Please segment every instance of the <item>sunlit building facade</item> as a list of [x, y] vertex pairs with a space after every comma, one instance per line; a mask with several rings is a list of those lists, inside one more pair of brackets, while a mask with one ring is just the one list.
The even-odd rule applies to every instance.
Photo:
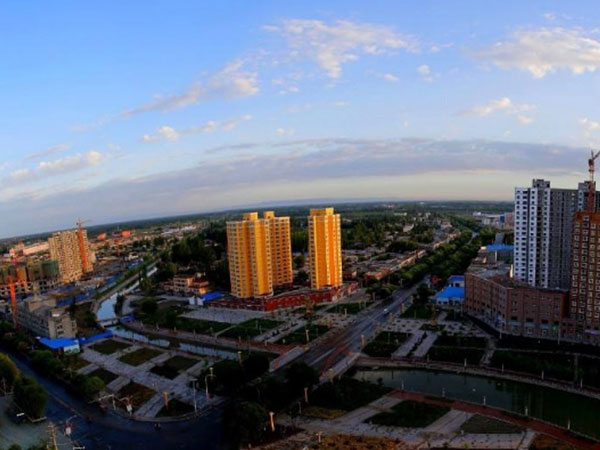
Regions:
[[[93, 271], [94, 256], [90, 250], [86, 230], [82, 230], [82, 237], [80, 240], [77, 229], [55, 233], [48, 239], [48, 241], [51, 259], [56, 260], [58, 263], [61, 281], [65, 284], [79, 280], [84, 274]], [[81, 243], [84, 249], [79, 248]]]
[[341, 220], [339, 214], [335, 214], [333, 208], [325, 208], [323, 209], [311, 209], [307, 224], [308, 232], [308, 239], [311, 288], [316, 289], [320, 289], [326, 287], [337, 287], [343, 284], [342, 271], [341, 228]]

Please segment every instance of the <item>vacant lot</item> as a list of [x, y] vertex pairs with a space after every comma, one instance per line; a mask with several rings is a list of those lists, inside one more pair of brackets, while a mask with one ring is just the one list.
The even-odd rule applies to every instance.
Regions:
[[450, 411], [450, 408], [436, 405], [432, 405], [409, 400], [406, 400], [394, 406], [390, 412], [382, 412], [366, 420], [375, 424], [381, 425], [402, 427], [411, 428], [422, 428], [427, 426], [434, 422]]
[[101, 341], [97, 343], [92, 345], [91, 348], [96, 351], [103, 354], [112, 354], [119, 351], [126, 349], [130, 347], [130, 345], [122, 342], [111, 339], [106, 339], [108, 340]]
[[154, 358], [162, 354], [162, 352], [158, 350], [149, 348], [142, 348], [126, 354], [118, 358], [120, 361], [133, 366], [137, 366], [142, 364], [149, 360]]

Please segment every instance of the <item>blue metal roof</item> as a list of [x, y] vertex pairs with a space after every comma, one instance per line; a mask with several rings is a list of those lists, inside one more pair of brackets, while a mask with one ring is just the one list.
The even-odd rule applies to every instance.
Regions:
[[453, 275], [449, 278], [448, 283], [452, 283], [463, 282], [465, 281], [465, 279], [464, 275]]
[[79, 344], [78, 339], [66, 338], [61, 338], [53, 339], [42, 337], [39, 340], [42, 344], [54, 350], [62, 349], [62, 348], [74, 346]]
[[465, 295], [465, 289], [462, 287], [445, 287], [441, 292], [436, 295], [436, 299], [464, 299]]
[[500, 244], [492, 244], [486, 246], [485, 249], [489, 251], [510, 251], [514, 250], [514, 245]]
[[213, 292], [209, 292], [203, 295], [202, 300], [206, 301], [210, 301], [218, 299], [222, 297], [223, 297], [223, 293], [217, 291]]

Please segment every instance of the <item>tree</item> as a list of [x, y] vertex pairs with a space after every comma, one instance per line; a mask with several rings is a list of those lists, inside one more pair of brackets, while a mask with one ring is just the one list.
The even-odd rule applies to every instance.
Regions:
[[432, 294], [430, 289], [429, 289], [425, 283], [421, 283], [417, 288], [416, 292], [414, 296], [415, 303], [420, 304], [424, 304], [428, 302], [431, 295]]
[[[19, 371], [16, 366], [13, 362], [8, 356], [4, 354], [0, 354], [0, 382], [4, 382], [7, 390], [11, 390], [15, 381], [19, 375]], [[4, 386], [0, 386], [0, 387], [4, 388]]]
[[268, 411], [262, 406], [255, 402], [243, 401], [231, 405], [226, 411], [224, 415], [224, 425], [228, 434], [237, 445], [244, 443], [258, 443], [264, 436], [268, 425], [269, 417]]
[[17, 444], [13, 444], [9, 446], [7, 450], [22, 450], [22, 447], [19, 445]]
[[34, 369], [44, 376], [59, 378], [65, 372], [65, 368], [61, 361], [49, 350], [34, 350], [31, 355], [31, 362]]
[[300, 269], [304, 267], [305, 263], [305, 258], [304, 254], [301, 253], [294, 257], [294, 265], [296, 269]]
[[103, 380], [96, 376], [84, 376], [81, 383], [80, 389], [84, 396], [89, 399], [92, 399], [105, 388], [105, 384]]
[[288, 367], [285, 372], [285, 375], [289, 391], [292, 396], [300, 395], [305, 387], [311, 388], [318, 383], [319, 379], [317, 372], [314, 369], [303, 362], [297, 362]]
[[235, 391], [243, 384], [244, 374], [242, 368], [238, 362], [231, 360], [224, 360], [214, 365], [214, 371], [217, 382], [221, 384], [227, 391]]
[[23, 411], [26, 415], [32, 418], [41, 418], [44, 414], [48, 399], [48, 395], [44, 389], [39, 385], [35, 379], [25, 376], [20, 376], [14, 384], [13, 394], [13, 400]]
[[156, 313], [158, 309], [157, 299], [153, 298], [149, 298], [147, 299], [146, 299], [142, 302], [141, 307], [142, 312], [146, 315], [152, 315]]
[[269, 361], [267, 357], [263, 354], [259, 353], [251, 353], [243, 362], [243, 367], [245, 374], [247, 380], [252, 380], [260, 376], [266, 372], [269, 368]]
[[294, 280], [296, 284], [303, 285], [307, 283], [309, 279], [309, 276], [307, 272], [303, 270], [299, 270]]

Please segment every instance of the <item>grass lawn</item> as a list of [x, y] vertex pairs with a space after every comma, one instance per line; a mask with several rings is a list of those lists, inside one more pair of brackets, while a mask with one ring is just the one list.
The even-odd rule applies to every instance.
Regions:
[[411, 335], [407, 333], [385, 331], [377, 335], [374, 340], [369, 343], [364, 347], [363, 352], [370, 356], [377, 357], [390, 357], [393, 352]]
[[187, 308], [176, 302], [174, 303], [164, 302], [158, 305], [158, 310], [152, 314], [145, 314], [140, 310], [136, 311], [136, 315], [137, 319], [145, 324], [159, 327], [160, 328], [176, 329], [181, 331], [194, 332], [198, 334], [213, 334], [232, 326], [228, 323], [182, 317], [180, 316], [188, 312]]
[[330, 409], [339, 409], [349, 411], [359, 408], [377, 399], [390, 392], [392, 389], [385, 386], [347, 377], [343, 377], [321, 385], [315, 390], [311, 396], [311, 406], [317, 406]]
[[479, 415], [474, 415], [465, 422], [462, 425], [460, 429], [466, 433], [487, 434], [507, 434], [520, 433], [524, 430], [520, 427], [511, 423], [483, 416]]
[[95, 376], [99, 378], [107, 385], [111, 382], [118, 378], [118, 375], [111, 372], [103, 368], [99, 368], [88, 374], [91, 376]]
[[426, 319], [430, 319], [434, 317], [435, 313], [431, 304], [417, 304], [413, 303], [401, 316], [403, 318]]
[[67, 355], [62, 358], [62, 362], [66, 365], [65, 366], [72, 370], [76, 371], [88, 365], [90, 363], [85, 360], [82, 359], [75, 355]]
[[237, 339], [240, 338], [244, 340], [260, 335], [267, 331], [277, 327], [282, 323], [271, 319], [256, 318], [241, 323], [223, 333], [219, 336]]
[[302, 409], [302, 415], [308, 417], [327, 420], [331, 420], [340, 417], [347, 412], [342, 410], [336, 409], [330, 409], [321, 407], [313, 406], [307, 406]]
[[478, 365], [485, 352], [484, 350], [475, 348], [449, 347], [444, 347], [434, 346], [428, 351], [427, 355], [430, 360], [446, 362], [463, 363], [466, 358], [468, 365]]
[[326, 325], [311, 324], [307, 327], [302, 327], [283, 337], [276, 342], [279, 344], [289, 345], [296, 344], [306, 344], [306, 329], [308, 329], [309, 335], [309, 341], [316, 339], [326, 333], [329, 329]]
[[367, 302], [365, 307], [365, 302], [356, 302], [354, 303], [347, 303], [339, 304], [330, 309], [325, 312], [327, 313], [331, 313], [344, 314], [345, 310], [350, 315], [355, 315], [367, 308], [374, 303], [372, 302]]
[[366, 420], [366, 422], [370, 422], [380, 425], [393, 426], [411, 428], [422, 428], [431, 424], [450, 411], [450, 408], [441, 406], [422, 403], [410, 400], [406, 400], [394, 406], [390, 412], [382, 412]]
[[118, 351], [120, 351], [130, 347], [130, 345], [122, 342], [111, 339], [107, 339], [92, 345], [91, 348], [96, 351], [103, 354], [112, 354]]
[[173, 379], [179, 375], [183, 371], [191, 367], [196, 364], [199, 360], [188, 358], [182, 356], [176, 355], [158, 366], [153, 367], [150, 371], [155, 374], [169, 379]]
[[130, 382], [130, 383], [126, 385], [118, 392], [117, 397], [119, 398], [130, 397], [131, 402], [133, 406], [134, 410], [136, 410], [145, 403], [157, 393], [153, 390], [144, 386], [134, 382]]
[[466, 336], [459, 336], [455, 335], [451, 336], [447, 335], [439, 335], [434, 344], [435, 346], [454, 347], [459, 347], [480, 348], [485, 349], [487, 344], [486, 339], [482, 337]]
[[168, 404], [168, 408], [164, 407], [160, 410], [156, 417], [174, 417], [179, 416], [190, 413], [194, 411], [194, 407], [180, 401], [176, 399], [171, 399]]
[[137, 366], [142, 364], [149, 360], [158, 356], [164, 353], [158, 350], [144, 347], [129, 353], [125, 354], [118, 358], [120, 361], [133, 366]]

